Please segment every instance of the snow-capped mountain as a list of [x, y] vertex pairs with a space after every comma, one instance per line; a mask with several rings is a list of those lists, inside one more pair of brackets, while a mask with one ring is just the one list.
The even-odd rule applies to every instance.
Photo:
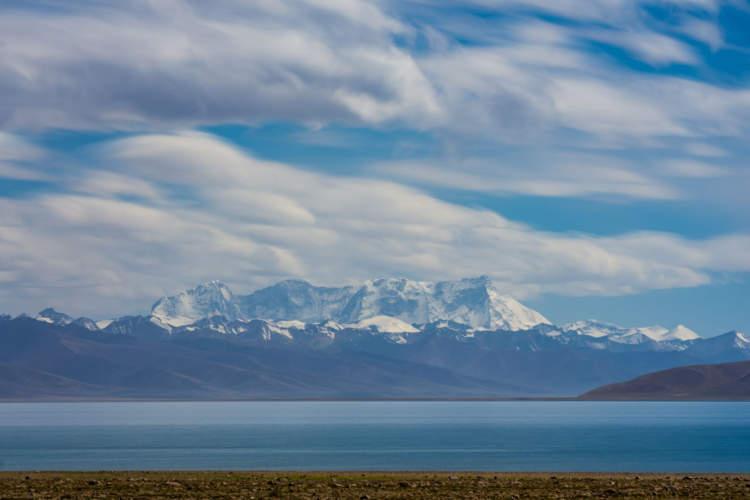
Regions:
[[[35, 317], [39, 321], [61, 326], [73, 324], [89, 330], [123, 334], [146, 331], [172, 333], [206, 331], [240, 336], [258, 327], [269, 333], [292, 339], [294, 330], [331, 336], [342, 330], [358, 330], [394, 334], [409, 334], [441, 330], [467, 338], [479, 332], [498, 332], [535, 331], [549, 337], [560, 337], [561, 341], [577, 336], [590, 340], [590, 345], [606, 348], [598, 339], [606, 340], [610, 344], [641, 346], [657, 343], [665, 350], [671, 345], [681, 349], [702, 337], [682, 324], [671, 329], [660, 326], [626, 327], [594, 320], [578, 321], [559, 327], [553, 325], [542, 315], [499, 291], [489, 277], [479, 277], [454, 281], [430, 282], [398, 278], [371, 280], [359, 286], [321, 287], [299, 280], [287, 280], [246, 295], [234, 295], [228, 286], [218, 281], [211, 281], [174, 295], [161, 298], [154, 305], [149, 316], [135, 316], [97, 322], [84, 318], [75, 319], [51, 308], [42, 311]], [[251, 328], [247, 325], [258, 320], [262, 321]]]
[[75, 325], [90, 331], [96, 331], [100, 329], [92, 319], [81, 317], [75, 319], [67, 314], [56, 311], [54, 308], [46, 308], [38, 313], [35, 317], [35, 320], [59, 326]]
[[[543, 316], [498, 293], [489, 279], [479, 278], [452, 282], [418, 282], [406, 280], [375, 280], [358, 287], [324, 288], [301, 282], [285, 282], [246, 296], [233, 295], [227, 287], [215, 281], [158, 301], [150, 315], [124, 317], [95, 323], [85, 318], [75, 319], [51, 309], [40, 312], [35, 318], [0, 316], [0, 358], [25, 359], [30, 385], [11, 386], [15, 394], [85, 394], [101, 382], [100, 395], [174, 396], [186, 387], [185, 397], [205, 391], [213, 397], [245, 397], [250, 393], [265, 397], [308, 397], [316, 390], [330, 390], [333, 396], [357, 394], [434, 396], [535, 394], [569, 395], [651, 371], [678, 366], [750, 360], [750, 336], [736, 331], [705, 339], [681, 325], [671, 329], [658, 326], [631, 328], [590, 320], [559, 326], [549, 324]], [[69, 382], [41, 387], [33, 385], [41, 369]], [[82, 355], [81, 361], [59, 363]], [[121, 370], [114, 379], [111, 370]]]
[[448, 320], [467, 325], [477, 329], [517, 331], [528, 329], [537, 325], [550, 323], [543, 315], [526, 307], [510, 297], [500, 293], [488, 277], [481, 277], [456, 281], [430, 282], [401, 279], [382, 279], [366, 282], [353, 296], [342, 312], [341, 321], [350, 323], [377, 316], [390, 316], [412, 324], [423, 324], [441, 320]]
[[199, 285], [195, 288], [184, 291], [174, 296], [163, 297], [154, 304], [151, 311], [151, 315], [163, 324], [175, 327], [187, 325], [204, 318], [209, 318], [213, 316], [223, 316], [229, 319], [237, 319], [240, 315], [239, 309], [229, 288], [218, 280]]
[[682, 341], [687, 341], [696, 340], [700, 338], [700, 337], [696, 332], [685, 326], [680, 324], [678, 325], [667, 333], [661, 336], [660, 341], [671, 341], [675, 340]]
[[301, 280], [287, 280], [244, 296], [237, 296], [237, 305], [243, 317], [276, 320], [296, 320], [310, 322], [318, 322], [330, 319], [339, 318], [342, 310], [348, 303], [355, 291], [354, 287], [320, 287]]
[[652, 326], [628, 328], [595, 320], [585, 320], [567, 324], [562, 327], [562, 331], [598, 338], [607, 338], [615, 342], [626, 344], [638, 344], [651, 341], [655, 342], [688, 341], [699, 339], [700, 335], [683, 325], [678, 325], [674, 328], [670, 329], [660, 326]]
[[400, 319], [389, 316], [379, 315], [362, 320], [351, 326], [356, 329], [371, 329], [383, 333], [419, 333], [420, 330]]
[[38, 321], [44, 322], [61, 326], [67, 325], [73, 322], [73, 318], [63, 313], [58, 312], [53, 308], [46, 308], [38, 313], [35, 317]]
[[381, 279], [365, 282], [361, 287], [318, 287], [301, 280], [288, 280], [243, 296], [234, 294], [224, 285], [218, 282], [210, 282], [170, 297], [164, 297], [155, 304], [150, 314], [161, 323], [175, 327], [183, 326], [204, 318], [220, 315], [232, 320], [240, 319], [295, 320], [306, 322], [319, 322], [331, 320], [344, 324], [355, 324], [373, 317], [387, 316], [408, 324], [424, 324], [440, 320], [448, 320], [467, 325], [476, 329], [513, 331], [525, 330], [540, 324], [551, 324], [545, 317], [508, 296], [502, 294], [488, 277], [455, 281], [431, 282], [402, 279]]

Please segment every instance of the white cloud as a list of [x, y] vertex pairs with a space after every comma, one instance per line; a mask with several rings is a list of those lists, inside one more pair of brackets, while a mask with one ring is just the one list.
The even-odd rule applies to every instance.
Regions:
[[[141, 310], [146, 299], [207, 279], [222, 278], [245, 290], [290, 275], [330, 284], [382, 275], [445, 278], [491, 273], [518, 297], [537, 293], [612, 294], [707, 283], [713, 272], [749, 271], [745, 234], [696, 242], [666, 234], [636, 233], [610, 238], [540, 232], [491, 212], [445, 203], [404, 183], [504, 194], [663, 201], [689, 197], [697, 178], [732, 184], [718, 198], [748, 204], [737, 170], [716, 164], [711, 158], [739, 156], [736, 149], [711, 146], [745, 139], [750, 121], [750, 89], [664, 75], [661, 66], [676, 62], [702, 67], [701, 52], [692, 50], [686, 40], [700, 41], [715, 50], [723, 46], [718, 0], [662, 0], [673, 9], [676, 24], [650, 23], [642, 7], [655, 1], [593, 0], [582, 8], [579, 0], [467, 0], [463, 2], [336, 0], [218, 0], [96, 1], [30, 9], [21, 4], [0, 10], [0, 129], [127, 129], [137, 134], [96, 147], [90, 168], [52, 163], [49, 154], [18, 135], [0, 132], [0, 178], [60, 181], [59, 190], [0, 202], [0, 299], [11, 308], [51, 302], [76, 312]], [[340, 147], [341, 136], [325, 135], [327, 123], [431, 131], [457, 157], [474, 157], [473, 145], [493, 147], [476, 153], [480, 160], [419, 160], [380, 164], [377, 179], [326, 175], [254, 158], [207, 134], [158, 132], [227, 122], [236, 123], [295, 122], [319, 133], [301, 133], [310, 140]], [[657, 68], [651, 73], [635, 71], [589, 49], [595, 39], [618, 45]], [[464, 3], [508, 13], [492, 23], [437, 14]], [[537, 13], [569, 19], [575, 22], [541, 22]], [[498, 155], [520, 144], [526, 152], [508, 158]]]
[[0, 161], [0, 179], [7, 178], [5, 179], [28, 180], [45, 180], [47, 177], [41, 173], [25, 168], [20, 167], [12, 164]]
[[19, 137], [8, 133], [0, 132], [0, 161], [22, 161], [38, 159], [43, 153], [40, 149]]
[[679, 28], [680, 32], [689, 37], [706, 44], [713, 50], [719, 50], [724, 44], [724, 37], [721, 31], [714, 21], [692, 18], [687, 18]]
[[[666, 1], [682, 21], [659, 32], [645, 25], [643, 6], [654, 2], [594, 0], [581, 9], [580, 1], [486, 0], [463, 2], [514, 14], [490, 26], [478, 22], [455, 28], [450, 16], [432, 16], [427, 27], [412, 26], [398, 16], [410, 7], [427, 16], [438, 7], [433, 1], [401, 2], [292, 0], [268, 2], [170, 0], [166, 2], [140, 1], [128, 3], [107, 1], [69, 4], [63, 9], [6, 9], [0, 13], [0, 44], [5, 48], [0, 63], [0, 88], [5, 98], [0, 110], [0, 124], [7, 129], [27, 128], [150, 129], [191, 128], [198, 124], [290, 121], [315, 126], [336, 123], [372, 126], [400, 125], [452, 135], [479, 134], [504, 141], [537, 140], [551, 131], [578, 130], [601, 140], [747, 133], [750, 102], [747, 91], [635, 72], [593, 54], [584, 42], [602, 36], [656, 65], [676, 62], [700, 64], [689, 46], [672, 36], [699, 25], [695, 36], [717, 47], [719, 1]], [[444, 24], [448, 33], [433, 51], [412, 50], [410, 42], [421, 32], [433, 40]], [[531, 14], [540, 12], [578, 20], [578, 27], [541, 22]], [[450, 33], [481, 42], [464, 47], [444, 40]], [[695, 16], [691, 9], [700, 9], [705, 15]]]
[[52, 304], [80, 314], [120, 313], [145, 309], [150, 298], [211, 278], [224, 279], [239, 290], [248, 290], [293, 275], [330, 285], [384, 275], [405, 275], [417, 278], [452, 278], [489, 273], [509, 292], [522, 298], [542, 292], [569, 294], [620, 294], [652, 289], [708, 284], [714, 271], [731, 272], [750, 270], [746, 250], [750, 237], [741, 234], [693, 242], [670, 234], [636, 233], [610, 237], [545, 233], [508, 220], [493, 212], [446, 203], [417, 190], [393, 182], [311, 173], [283, 164], [260, 161], [207, 134], [185, 133], [137, 136], [102, 145], [97, 153], [109, 179], [130, 178], [123, 186], [153, 186], [153, 196], [121, 198], [123, 191], [107, 189], [38, 195], [20, 199], [0, 199], [0, 260], [4, 263], [0, 296], [6, 308], [19, 309]]
[[618, 135], [684, 135], [689, 132], [673, 117], [670, 109], [657, 105], [645, 94], [640, 94], [631, 90], [591, 79], [565, 78], [557, 81], [552, 85], [551, 94], [555, 109], [561, 117], [562, 122], [571, 126], [594, 133]]
[[688, 45], [668, 36], [648, 31], [630, 32], [597, 32], [592, 38], [619, 46], [655, 66], [667, 65], [673, 63], [691, 64], [698, 64], [698, 57]]
[[686, 153], [694, 156], [705, 157], [722, 157], [727, 156], [727, 151], [719, 147], [710, 144], [700, 143], [692, 143], [686, 145], [684, 149]]
[[[643, 6], [659, 4], [671, 7], [701, 9], [704, 13], [715, 14], [719, 11], [722, 0], [588, 0], [584, 8], [579, 0], [558, 0], [554, 2], [543, 0], [460, 0], [460, 4], [480, 6], [505, 11], [528, 11], [545, 13], [571, 19], [608, 23], [635, 22]], [[437, 3], [433, 0], [415, 0], [419, 2]]]
[[437, 160], [422, 162], [393, 162], [374, 165], [374, 171], [388, 177], [422, 185], [500, 194], [516, 194], [558, 197], [584, 197], [601, 198], [606, 195], [622, 198], [668, 200], [679, 198], [681, 194], [675, 189], [657, 179], [638, 172], [625, 165], [619, 165], [612, 159], [587, 155], [552, 155], [517, 164], [511, 164], [495, 160], [483, 159], [456, 161]]
[[152, 184], [141, 179], [105, 171], [86, 171], [82, 177], [71, 179], [70, 185], [70, 189], [78, 192], [102, 196], [132, 196], [140, 198], [156, 199], [160, 197], [159, 190]]
[[391, 37], [404, 29], [398, 21], [385, 15], [373, 2], [290, 0], [284, 3], [258, 2], [171, 0], [167, 2], [107, 2], [69, 4], [66, 9], [25, 11], [17, 8], [0, 12], [0, 44], [5, 48], [0, 63], [0, 84], [7, 102], [0, 110], [0, 120], [6, 127], [121, 128], [149, 128], [167, 124], [182, 124], [287, 120], [309, 123], [337, 121], [376, 123], [385, 120], [427, 120], [440, 111], [429, 86], [410, 56], [392, 44]]
[[8, 133], [0, 132], [0, 179], [5, 178], [21, 180], [45, 180], [49, 177], [43, 173], [28, 166], [27, 163], [37, 160], [43, 156], [43, 151], [22, 138]]
[[730, 174], [730, 170], [723, 167], [698, 161], [681, 159], [682, 160], [669, 160], [664, 162], [662, 166], [666, 174], [679, 177], [694, 178], [709, 178], [722, 177]]

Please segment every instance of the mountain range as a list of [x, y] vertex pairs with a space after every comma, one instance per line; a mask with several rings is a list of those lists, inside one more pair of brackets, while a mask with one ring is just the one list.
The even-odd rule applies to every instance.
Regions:
[[294, 398], [453, 398], [543, 396], [570, 396], [652, 371], [693, 364], [750, 360], [750, 337], [736, 331], [705, 339], [681, 324], [671, 329], [658, 326], [628, 328], [589, 319], [559, 326], [500, 291], [488, 277], [452, 281], [429, 282], [400, 279], [377, 279], [358, 286], [321, 287], [299, 280], [284, 281], [246, 295], [235, 294], [222, 282], [212, 281], [156, 301], [148, 314], [100, 321], [71, 317], [48, 307], [33, 318], [0, 316], [0, 397], [16, 399], [85, 398], [289, 399]]
[[155, 303], [150, 314], [162, 324], [172, 327], [183, 326], [204, 318], [220, 316], [230, 320], [244, 320], [257, 319], [319, 322], [330, 320], [349, 325], [378, 316], [396, 318], [410, 324], [424, 324], [441, 320], [453, 321], [478, 329], [499, 329], [515, 331], [551, 323], [540, 314], [524, 306], [512, 298], [500, 293], [488, 277], [455, 281], [429, 282], [401, 279], [380, 279], [366, 282], [358, 287], [318, 287], [301, 280], [287, 280], [247, 295], [235, 295], [221, 282], [213, 281], [169, 297], [164, 297]]

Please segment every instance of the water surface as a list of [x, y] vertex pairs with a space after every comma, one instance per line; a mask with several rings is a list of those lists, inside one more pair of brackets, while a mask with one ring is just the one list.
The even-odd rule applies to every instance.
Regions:
[[656, 402], [197, 402], [79, 403], [0, 403], [0, 470], [223, 469], [248, 470], [424, 470], [750, 472], [750, 403]]

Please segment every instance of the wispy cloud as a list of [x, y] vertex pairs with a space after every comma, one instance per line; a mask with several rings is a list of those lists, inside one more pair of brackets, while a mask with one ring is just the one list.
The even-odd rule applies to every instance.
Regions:
[[373, 171], [379, 174], [424, 186], [433, 186], [499, 194], [516, 194], [551, 197], [583, 197], [619, 199], [623, 198], [669, 200], [681, 197], [679, 191], [660, 180], [635, 171], [608, 158], [585, 155], [570, 155], [563, 155], [538, 157], [521, 163], [509, 163], [487, 158], [451, 161], [437, 159], [433, 161], [417, 162], [410, 161], [383, 163], [374, 166]]
[[698, 161], [681, 159], [682, 160], [670, 160], [663, 162], [663, 169], [668, 175], [672, 175], [680, 177], [695, 178], [707, 178], [722, 177], [729, 174], [730, 170], [716, 165]]
[[0, 132], [0, 178], [23, 180], [43, 180], [47, 178], [45, 174], [33, 168], [29, 167], [29, 163], [40, 159], [44, 154], [41, 149], [31, 144], [27, 141], [17, 136], [7, 133]]
[[[750, 270], [746, 251], [750, 237], [739, 234], [697, 242], [661, 233], [634, 233], [611, 237], [552, 234], [510, 221], [495, 213], [446, 203], [410, 187], [387, 181], [312, 173], [289, 165], [259, 160], [208, 134], [185, 133], [136, 136], [103, 144], [98, 149], [100, 180], [97, 189], [42, 194], [20, 199], [0, 199], [0, 258], [11, 271], [0, 288], [3, 304], [15, 308], [49, 300], [49, 284], [86, 281], [95, 287], [70, 290], [56, 302], [72, 311], [91, 313], [142, 308], [146, 299], [208, 278], [221, 278], [245, 290], [286, 276], [298, 276], [324, 283], [338, 283], [381, 275], [404, 275], [420, 278], [450, 278], [490, 273], [510, 292], [521, 297], [546, 292], [565, 294], [620, 294], [652, 289], [706, 284], [714, 271], [734, 272]], [[130, 186], [128, 190], [107, 189], [108, 181], [116, 178], [118, 186]], [[147, 196], [135, 196], [143, 188]]]
[[[480, 132], [488, 136], [537, 137], [540, 131], [574, 129], [601, 137], [693, 136], [746, 133], [750, 106], [749, 92], [670, 76], [638, 73], [592, 54], [587, 43], [597, 39], [622, 47], [650, 64], [659, 65], [675, 62], [699, 65], [698, 56], [684, 41], [683, 23], [710, 25], [719, 8], [718, 2], [664, 2], [683, 13], [684, 22], [657, 31], [642, 21], [645, 2], [592, 1], [582, 10], [579, 2], [481, 1], [469, 2], [507, 14], [548, 13], [588, 23], [574, 28], [529, 17], [509, 17], [489, 31], [456, 28], [446, 15], [425, 28], [398, 16], [419, 3], [392, 4], [366, 1], [318, 2], [298, 0], [276, 3], [223, 0], [211, 3], [174, 0], [167, 2], [68, 4], [65, 9], [23, 9], [17, 5], [0, 10], [0, 40], [5, 48], [0, 64], [0, 83], [7, 101], [0, 111], [0, 122], [7, 128], [153, 129], [233, 122], [291, 121], [315, 126], [332, 123], [370, 125], [401, 124], [423, 130]], [[427, 51], [413, 50], [410, 41], [424, 33], [435, 41], [443, 25], [478, 44], [443, 43]], [[707, 27], [696, 36], [719, 43]], [[694, 17], [691, 8], [705, 13]]]
[[[562, 197], [664, 204], [711, 198], [731, 204], [737, 214], [747, 207], [745, 158], [750, 130], [750, 88], [740, 79], [719, 79], [709, 61], [713, 54], [734, 49], [720, 22], [725, 3], [718, 0], [590, 0], [473, 0], [446, 2], [433, 0], [135, 1], [5, 2], [0, 14], [0, 179], [56, 181], [43, 191], [0, 199], [0, 298], [11, 307], [46, 303], [62, 283], [74, 284], [60, 305], [82, 312], [141, 308], [150, 297], [208, 278], [223, 278], [241, 290], [292, 275], [328, 284], [394, 274], [428, 278], [491, 274], [513, 294], [617, 294], [709, 283], [716, 272], [748, 272], [745, 233], [697, 241], [665, 233], [630, 232], [614, 237], [542, 232], [490, 211], [447, 203], [430, 194], [433, 188], [506, 196]], [[339, 127], [420, 134], [439, 144], [425, 156], [385, 154], [370, 171], [358, 163], [347, 176], [262, 160], [207, 133], [179, 132], [227, 124], [294, 124], [297, 143], [338, 148], [349, 146]], [[35, 133], [54, 131], [128, 131], [127, 138], [106, 141], [57, 165], [55, 154], [35, 145]], [[360, 135], [357, 151], [370, 147], [366, 135]], [[668, 8], [669, 20], [652, 15]], [[715, 191], [698, 193], [709, 184]]]

